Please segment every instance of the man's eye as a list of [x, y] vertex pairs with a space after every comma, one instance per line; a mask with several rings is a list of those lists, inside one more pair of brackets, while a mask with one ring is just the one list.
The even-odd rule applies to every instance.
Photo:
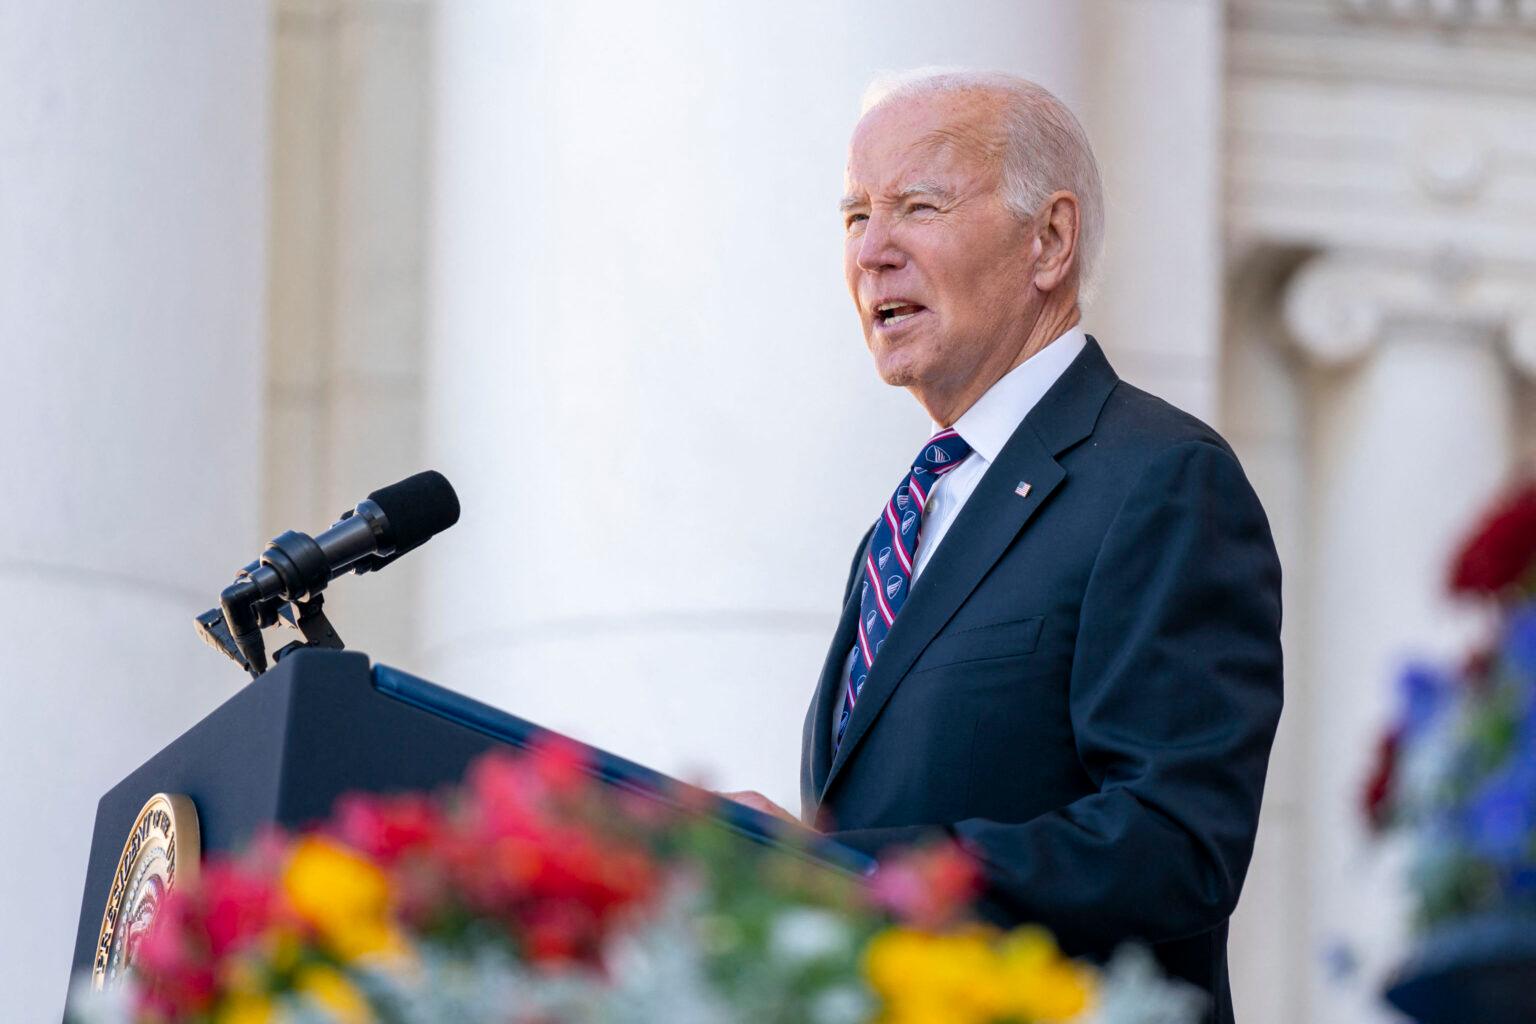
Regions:
[[868, 219], [867, 214], [859, 213], [848, 214], [845, 220], [845, 228], [851, 230], [856, 224], [860, 224]]
[[932, 204], [923, 202], [911, 203], [908, 208], [909, 212], [916, 212], [920, 211], [933, 212], [938, 208]]

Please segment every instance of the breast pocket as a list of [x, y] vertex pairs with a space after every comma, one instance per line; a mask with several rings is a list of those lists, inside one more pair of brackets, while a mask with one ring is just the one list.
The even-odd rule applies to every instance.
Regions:
[[915, 672], [975, 661], [1016, 657], [1033, 652], [1037, 646], [1043, 625], [1043, 616], [1029, 617], [968, 627], [941, 635], [930, 644], [914, 668]]

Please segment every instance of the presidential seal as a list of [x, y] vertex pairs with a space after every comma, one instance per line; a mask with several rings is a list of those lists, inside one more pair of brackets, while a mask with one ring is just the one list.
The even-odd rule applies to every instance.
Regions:
[[139, 813], [125, 843], [114, 874], [102, 920], [93, 965], [93, 987], [100, 989], [119, 978], [134, 958], [140, 943], [168, 891], [176, 884], [196, 878], [200, 855], [200, 835], [195, 806], [186, 795], [159, 793], [150, 798]]

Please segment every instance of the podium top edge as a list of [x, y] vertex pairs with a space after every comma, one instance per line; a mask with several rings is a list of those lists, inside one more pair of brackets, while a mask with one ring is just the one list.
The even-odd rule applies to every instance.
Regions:
[[553, 739], [582, 751], [588, 772], [597, 780], [660, 802], [675, 810], [704, 815], [731, 831], [772, 848], [852, 875], [869, 876], [877, 864], [870, 856], [804, 827], [793, 825], [667, 775], [387, 665], [373, 665], [372, 685], [381, 694], [524, 751]]

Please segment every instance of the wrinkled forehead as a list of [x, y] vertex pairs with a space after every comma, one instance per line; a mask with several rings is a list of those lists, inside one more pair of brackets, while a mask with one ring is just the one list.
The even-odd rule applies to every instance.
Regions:
[[874, 108], [858, 124], [851, 139], [845, 178], [849, 193], [893, 194], [916, 179], [992, 179], [1000, 169], [1003, 150], [1002, 137], [992, 106], [962, 94], [894, 101]]

